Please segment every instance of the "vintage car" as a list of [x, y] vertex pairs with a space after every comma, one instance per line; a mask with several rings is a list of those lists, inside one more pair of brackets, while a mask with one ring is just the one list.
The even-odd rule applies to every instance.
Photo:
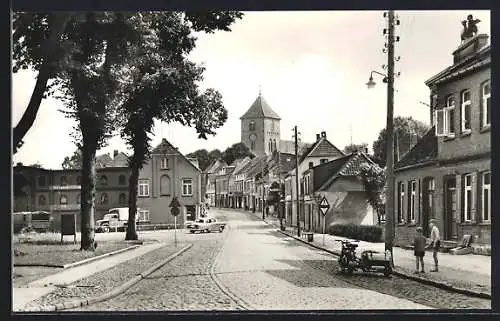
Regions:
[[223, 232], [224, 229], [227, 223], [217, 222], [215, 218], [199, 218], [193, 222], [189, 222], [186, 224], [186, 228], [192, 233], [198, 232], [203, 233], [208, 233], [214, 231]]

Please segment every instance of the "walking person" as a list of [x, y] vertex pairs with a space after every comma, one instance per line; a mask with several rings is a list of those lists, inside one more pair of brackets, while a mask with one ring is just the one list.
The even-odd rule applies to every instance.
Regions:
[[440, 246], [440, 236], [439, 229], [436, 224], [436, 220], [435, 219], [431, 219], [429, 223], [429, 226], [431, 230], [430, 237], [431, 244], [428, 246], [433, 248], [433, 256], [435, 267], [436, 268], [429, 270], [432, 272], [438, 272], [438, 259], [437, 254], [439, 250]]
[[418, 274], [419, 272], [419, 265], [421, 265], [421, 268], [420, 273], [425, 273], [424, 264], [424, 259], [426, 244], [426, 239], [423, 235], [423, 229], [422, 227], [418, 227], [417, 226], [416, 231], [417, 232], [414, 239], [414, 252], [416, 259], [416, 269], [414, 273], [414, 274]]

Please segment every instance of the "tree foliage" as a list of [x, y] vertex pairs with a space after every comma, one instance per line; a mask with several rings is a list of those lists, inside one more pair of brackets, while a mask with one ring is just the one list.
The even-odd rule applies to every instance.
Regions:
[[249, 149], [245, 144], [240, 142], [241, 143], [236, 143], [229, 147], [224, 151], [222, 155], [222, 159], [228, 164], [232, 164], [235, 160], [247, 157], [254, 158], [255, 156]]
[[82, 167], [82, 155], [81, 151], [77, 149], [78, 150], [75, 150], [72, 156], [66, 156], [63, 161], [61, 165], [63, 169], [81, 169]]
[[[400, 158], [404, 156], [425, 134], [430, 128], [429, 126], [422, 122], [414, 119], [411, 117], [406, 117], [398, 116], [394, 118], [395, 156], [395, 160], [397, 159], [398, 149]], [[374, 157], [378, 162], [380, 166], [385, 166], [386, 160], [386, 130], [385, 128], [380, 131], [377, 139], [373, 144], [373, 149]]]
[[353, 144], [346, 145], [343, 150], [344, 153], [348, 154], [358, 151], [366, 152], [365, 151], [369, 145], [366, 143], [357, 144], [353, 143]]
[[188, 154], [187, 153], [186, 157], [191, 158], [195, 158], [198, 160], [200, 169], [204, 171], [211, 165], [212, 161], [212, 160], [209, 155], [209, 152], [205, 149], [200, 149]]
[[360, 165], [360, 169], [357, 176], [363, 183], [365, 190], [367, 196], [368, 202], [371, 206], [376, 212], [378, 217], [379, 224], [384, 216], [385, 210], [385, 194], [386, 177], [385, 170], [381, 168], [375, 164], [364, 163]]

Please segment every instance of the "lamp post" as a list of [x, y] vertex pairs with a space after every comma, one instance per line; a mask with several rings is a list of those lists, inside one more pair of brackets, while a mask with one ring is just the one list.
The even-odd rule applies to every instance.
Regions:
[[[384, 34], [388, 35], [388, 41], [386, 45], [387, 49], [384, 49], [384, 53], [387, 52], [387, 75], [376, 71], [371, 71], [369, 80], [366, 84], [369, 89], [374, 87], [376, 84], [373, 79], [373, 74], [377, 74], [384, 77], [382, 82], [387, 83], [387, 113], [386, 136], [386, 180], [387, 182], [385, 212], [386, 219], [385, 228], [385, 250], [390, 251], [393, 264], [393, 246], [395, 234], [395, 219], [394, 202], [395, 198], [394, 165], [394, 139], [393, 134], [394, 130], [393, 125], [394, 103], [394, 64], [395, 60], [394, 55], [394, 44], [395, 40], [394, 33], [394, 28], [395, 24], [399, 24], [399, 20], [395, 21], [394, 11], [390, 10], [388, 13], [384, 13], [384, 17], [388, 17], [388, 29], [384, 29]], [[400, 40], [398, 36], [397, 41]]]

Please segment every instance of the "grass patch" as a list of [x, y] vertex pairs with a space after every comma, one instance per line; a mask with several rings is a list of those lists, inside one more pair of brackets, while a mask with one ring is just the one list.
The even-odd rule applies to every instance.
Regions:
[[82, 260], [101, 255], [132, 246], [133, 244], [123, 241], [98, 241], [98, 247], [94, 252], [90, 251], [80, 251], [80, 246], [79, 241], [75, 244], [67, 242], [60, 244], [60, 235], [58, 240], [54, 240], [50, 238], [41, 239], [37, 234], [33, 239], [28, 240], [23, 243], [13, 242], [13, 249], [23, 253], [23, 255], [17, 256], [13, 255], [13, 263], [16, 265], [30, 264], [28, 265], [37, 265], [58, 266], [77, 262]]

